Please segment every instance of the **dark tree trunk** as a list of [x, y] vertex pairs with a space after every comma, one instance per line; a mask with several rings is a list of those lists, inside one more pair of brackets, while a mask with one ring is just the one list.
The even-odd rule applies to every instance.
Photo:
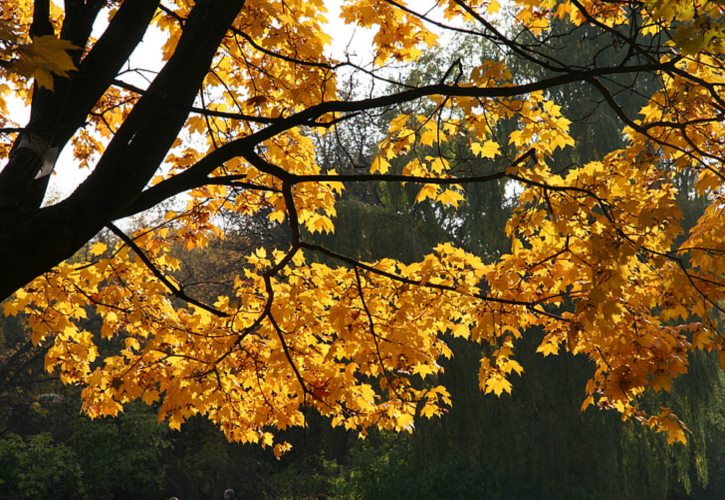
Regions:
[[[39, 209], [47, 180], [42, 169], [53, 148], [61, 148], [84, 122], [85, 118], [140, 40], [159, 2], [148, 0], [127, 0], [113, 19], [106, 32], [68, 81], [59, 81], [56, 91], [37, 90], [28, 131], [19, 138], [9, 161], [0, 176], [0, 299], [5, 298], [34, 278], [71, 256], [134, 201], [161, 164], [184, 122], [225, 33], [243, 6], [244, 0], [226, 0], [198, 2], [185, 22], [183, 32], [175, 52], [119, 129], [88, 179], [67, 199], [50, 207]], [[71, 17], [67, 23], [77, 23], [82, 34], [76, 33], [70, 38], [83, 38], [95, 16], [85, 15], [86, 22]], [[34, 147], [26, 147], [30, 139]], [[32, 137], [21, 143], [29, 133]], [[86, 8], [94, 8], [91, 1]]]

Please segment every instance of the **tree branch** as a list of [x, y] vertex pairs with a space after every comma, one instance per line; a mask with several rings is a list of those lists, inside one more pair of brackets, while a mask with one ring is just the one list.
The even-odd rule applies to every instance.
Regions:
[[156, 278], [170, 290], [173, 295], [187, 303], [194, 305], [211, 313], [219, 317], [228, 317], [229, 315], [192, 297], [188, 296], [181, 288], [177, 286], [159, 269], [136, 243], [113, 223], [109, 223], [107, 226], [110, 231], [122, 240], [125, 244], [129, 246]]

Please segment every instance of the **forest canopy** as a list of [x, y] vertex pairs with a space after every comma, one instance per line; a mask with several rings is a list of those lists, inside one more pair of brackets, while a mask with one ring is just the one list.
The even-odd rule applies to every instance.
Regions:
[[[342, 2], [341, 18], [349, 25], [373, 30], [371, 64], [329, 55], [330, 36], [324, 0], [85, 1], [14, 0], [0, 4], [0, 274], [4, 314], [23, 316], [33, 343], [46, 351], [45, 366], [65, 383], [82, 385], [83, 410], [91, 416], [115, 415], [135, 399], [155, 406], [174, 429], [194, 415], [206, 415], [232, 440], [260, 443], [282, 454], [290, 445], [275, 440], [274, 430], [304, 425], [308, 407], [347, 429], [412, 431], [416, 418], [441, 416], [452, 402], [448, 390], [437, 382], [454, 337], [481, 345], [478, 378], [483, 393], [510, 393], [512, 377], [524, 373], [514, 351], [522, 337], [540, 335], [537, 351], [546, 356], [567, 352], [590, 359], [593, 368], [580, 406], [614, 410], [684, 443], [688, 427], [669, 407], [644, 404], [647, 392], [669, 391], [673, 380], [687, 372], [690, 352], [716, 352], [725, 368], [725, 339], [722, 332], [725, 256], [723, 211], [724, 23], [722, 3], [702, 0], [593, 1], [436, 1], [353, 0]], [[348, 192], [365, 186], [394, 185], [415, 189], [414, 205], [453, 214], [472, 186], [505, 182], [513, 208], [505, 230], [511, 249], [501, 255], [479, 255], [463, 245], [440, 243], [420, 258], [386, 257], [368, 260], [333, 249], [337, 208]], [[43, 203], [60, 151], [70, 151], [74, 164], [90, 173], [70, 195]], [[594, 137], [603, 111], [618, 119], [616, 147], [574, 155], [578, 122]], [[454, 40], [466, 49], [433, 79], [403, 74], [402, 68]], [[332, 160], [325, 148], [365, 120], [385, 120], [386, 128], [371, 147], [346, 148]], [[149, 33], [163, 33], [162, 66], [153, 70], [131, 66], [130, 56]], [[198, 279], [194, 258], [221, 241], [234, 242], [235, 254], [209, 264], [224, 270], [216, 279]], [[678, 197], [686, 187], [707, 206], [692, 224], [684, 224]], [[564, 115], [563, 96], [591, 99], [591, 116]], [[17, 123], [11, 111], [20, 102], [31, 108], [28, 123]]]

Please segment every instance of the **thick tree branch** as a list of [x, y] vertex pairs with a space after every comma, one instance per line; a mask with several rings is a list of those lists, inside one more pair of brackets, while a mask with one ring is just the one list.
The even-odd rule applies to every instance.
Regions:
[[[83, 125], [94, 104], [99, 100], [109, 85], [111, 80], [121, 68], [137, 45], [152, 18], [158, 2], [153, 0], [126, 0], [98, 41], [69, 78], [56, 78], [54, 91], [37, 87], [34, 91], [31, 109], [31, 117], [25, 132], [18, 136], [8, 162], [0, 173], [0, 230], [39, 207], [58, 154], [78, 128]], [[80, 44], [86, 44], [100, 2], [91, 2], [82, 10], [73, 10], [64, 23], [63, 30], [70, 40]], [[37, 23], [42, 24], [44, 14], [42, 8], [36, 11]]]
[[[152, 187], [140, 194], [137, 200], [119, 216], [128, 216], [148, 209], [173, 195], [203, 184], [208, 175], [225, 162], [237, 157], [245, 157], [257, 167], [259, 163], [254, 148], [266, 140], [295, 127], [317, 125], [316, 120], [327, 114], [336, 113], [352, 113], [396, 105], [431, 96], [495, 98], [522, 96], [535, 91], [551, 89], [555, 87], [588, 80], [598, 76], [654, 71], [670, 67], [675, 62], [591, 69], [582, 71], [576, 71], [530, 83], [505, 87], [484, 87], [462, 86], [440, 83], [411, 89], [378, 97], [352, 101], [327, 101], [319, 104], [285, 118], [281, 118], [268, 126], [248, 136], [234, 140], [216, 149], [183, 172]], [[287, 179], [290, 175], [277, 166], [259, 169], [276, 176], [281, 179]]]
[[[157, 169], [177, 135], [188, 114], [186, 110], [192, 104], [222, 39], [243, 5], [243, 0], [221, 0], [214, 2], [200, 2], [194, 7], [174, 53], [150, 87], [151, 95], [142, 97], [123, 124], [89, 177], [69, 198], [58, 204], [38, 211], [0, 233], [0, 271], [3, 275], [0, 297], [4, 298], [31, 279], [72, 255], [99, 230], [111, 221], [135, 199]], [[155, 93], [164, 96], [171, 102], [180, 102], [182, 107], [172, 106], [152, 97]]]

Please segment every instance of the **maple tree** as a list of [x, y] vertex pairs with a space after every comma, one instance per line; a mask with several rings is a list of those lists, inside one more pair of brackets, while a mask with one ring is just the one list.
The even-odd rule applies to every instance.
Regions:
[[[513, 353], [517, 340], [536, 327], [546, 333], [537, 350], [547, 356], [564, 350], [590, 358], [595, 366], [582, 406], [614, 409], [684, 443], [686, 426], [668, 407], [647, 413], [639, 404], [646, 389], [668, 390], [673, 379], [687, 372], [689, 351], [716, 351], [725, 366], [725, 342], [719, 327], [724, 296], [723, 149], [723, 6], [708, 0], [582, 1], [513, 1], [505, 5], [517, 23], [504, 28], [496, 0], [450, 0], [436, 3], [443, 17], [433, 19], [413, 1], [352, 0], [342, 3], [342, 17], [347, 23], [373, 29], [374, 64], [368, 68], [326, 56], [325, 4], [322, 0], [82, 1], [17, 0], [0, 5], [0, 52], [2, 59], [0, 156], [7, 160], [0, 176], [0, 288], [6, 314], [26, 313], [33, 343], [47, 345], [46, 366], [65, 382], [83, 385], [84, 410], [92, 416], [117, 414], [127, 402], [138, 399], [159, 405], [159, 416], [177, 428], [192, 415], [205, 414], [233, 440], [273, 445], [279, 455], [290, 445], [274, 441], [272, 430], [304, 425], [304, 409], [310, 406], [344, 428], [412, 430], [415, 418], [441, 415], [451, 402], [446, 388], [435, 383], [440, 358], [452, 355], [445, 339], [458, 336], [488, 346], [479, 364], [481, 390], [498, 395], [511, 391], [510, 376], [524, 372]], [[335, 206], [346, 186], [370, 181], [419, 185], [416, 202], [455, 207], [465, 202], [465, 186], [503, 179], [518, 183], [516, 207], [507, 227], [512, 251], [489, 263], [462, 249], [443, 243], [416, 263], [388, 259], [366, 262], [336, 253], [309, 238], [316, 232], [334, 233]], [[188, 292], [179, 279], [179, 248], [189, 253], [225, 236], [224, 213], [244, 217], [263, 215], [288, 229], [289, 247], [250, 249], [229, 290], [211, 300]], [[498, 46], [498, 52], [471, 69], [455, 63], [438, 83], [388, 85], [383, 93], [356, 99], [338, 89], [338, 78], [350, 68], [389, 83], [383, 66], [414, 60], [437, 43], [442, 29]], [[590, 85], [621, 120], [625, 145], [583, 165], [557, 165], [556, 154], [575, 144], [552, 90]], [[312, 133], [334, 133], [338, 123], [368, 110], [386, 110], [394, 115], [368, 172], [342, 173], [320, 167]], [[124, 66], [149, 28], [164, 33], [163, 66], [145, 88], [123, 80]], [[585, 27], [611, 38], [617, 60], [573, 66], [562, 63], [549, 48], [585, 39]], [[41, 206], [59, 151], [67, 147], [90, 174], [66, 199]], [[710, 200], [706, 210], [689, 232], [681, 230], [673, 176], [686, 169], [695, 173], [697, 192]], [[656, 88], [635, 111], [620, 104], [622, 76], [651, 79]], [[129, 234], [115, 221], [145, 212], [182, 193], [182, 200], [158, 218]], [[446, 150], [462, 142], [474, 157], [491, 160], [486, 171], [465, 172]], [[550, 77], [529, 79], [511, 70], [513, 58], [543, 68]], [[13, 122], [8, 107], [14, 98], [30, 105], [30, 119], [25, 126]], [[103, 321], [99, 336], [82, 327], [91, 313]], [[105, 227], [117, 238], [84, 247]], [[99, 16], [109, 20], [100, 35], [92, 30]], [[551, 36], [555, 22], [569, 25], [564, 35]], [[100, 357], [99, 344], [120, 346]], [[396, 158], [407, 158], [400, 171], [390, 169]]]

